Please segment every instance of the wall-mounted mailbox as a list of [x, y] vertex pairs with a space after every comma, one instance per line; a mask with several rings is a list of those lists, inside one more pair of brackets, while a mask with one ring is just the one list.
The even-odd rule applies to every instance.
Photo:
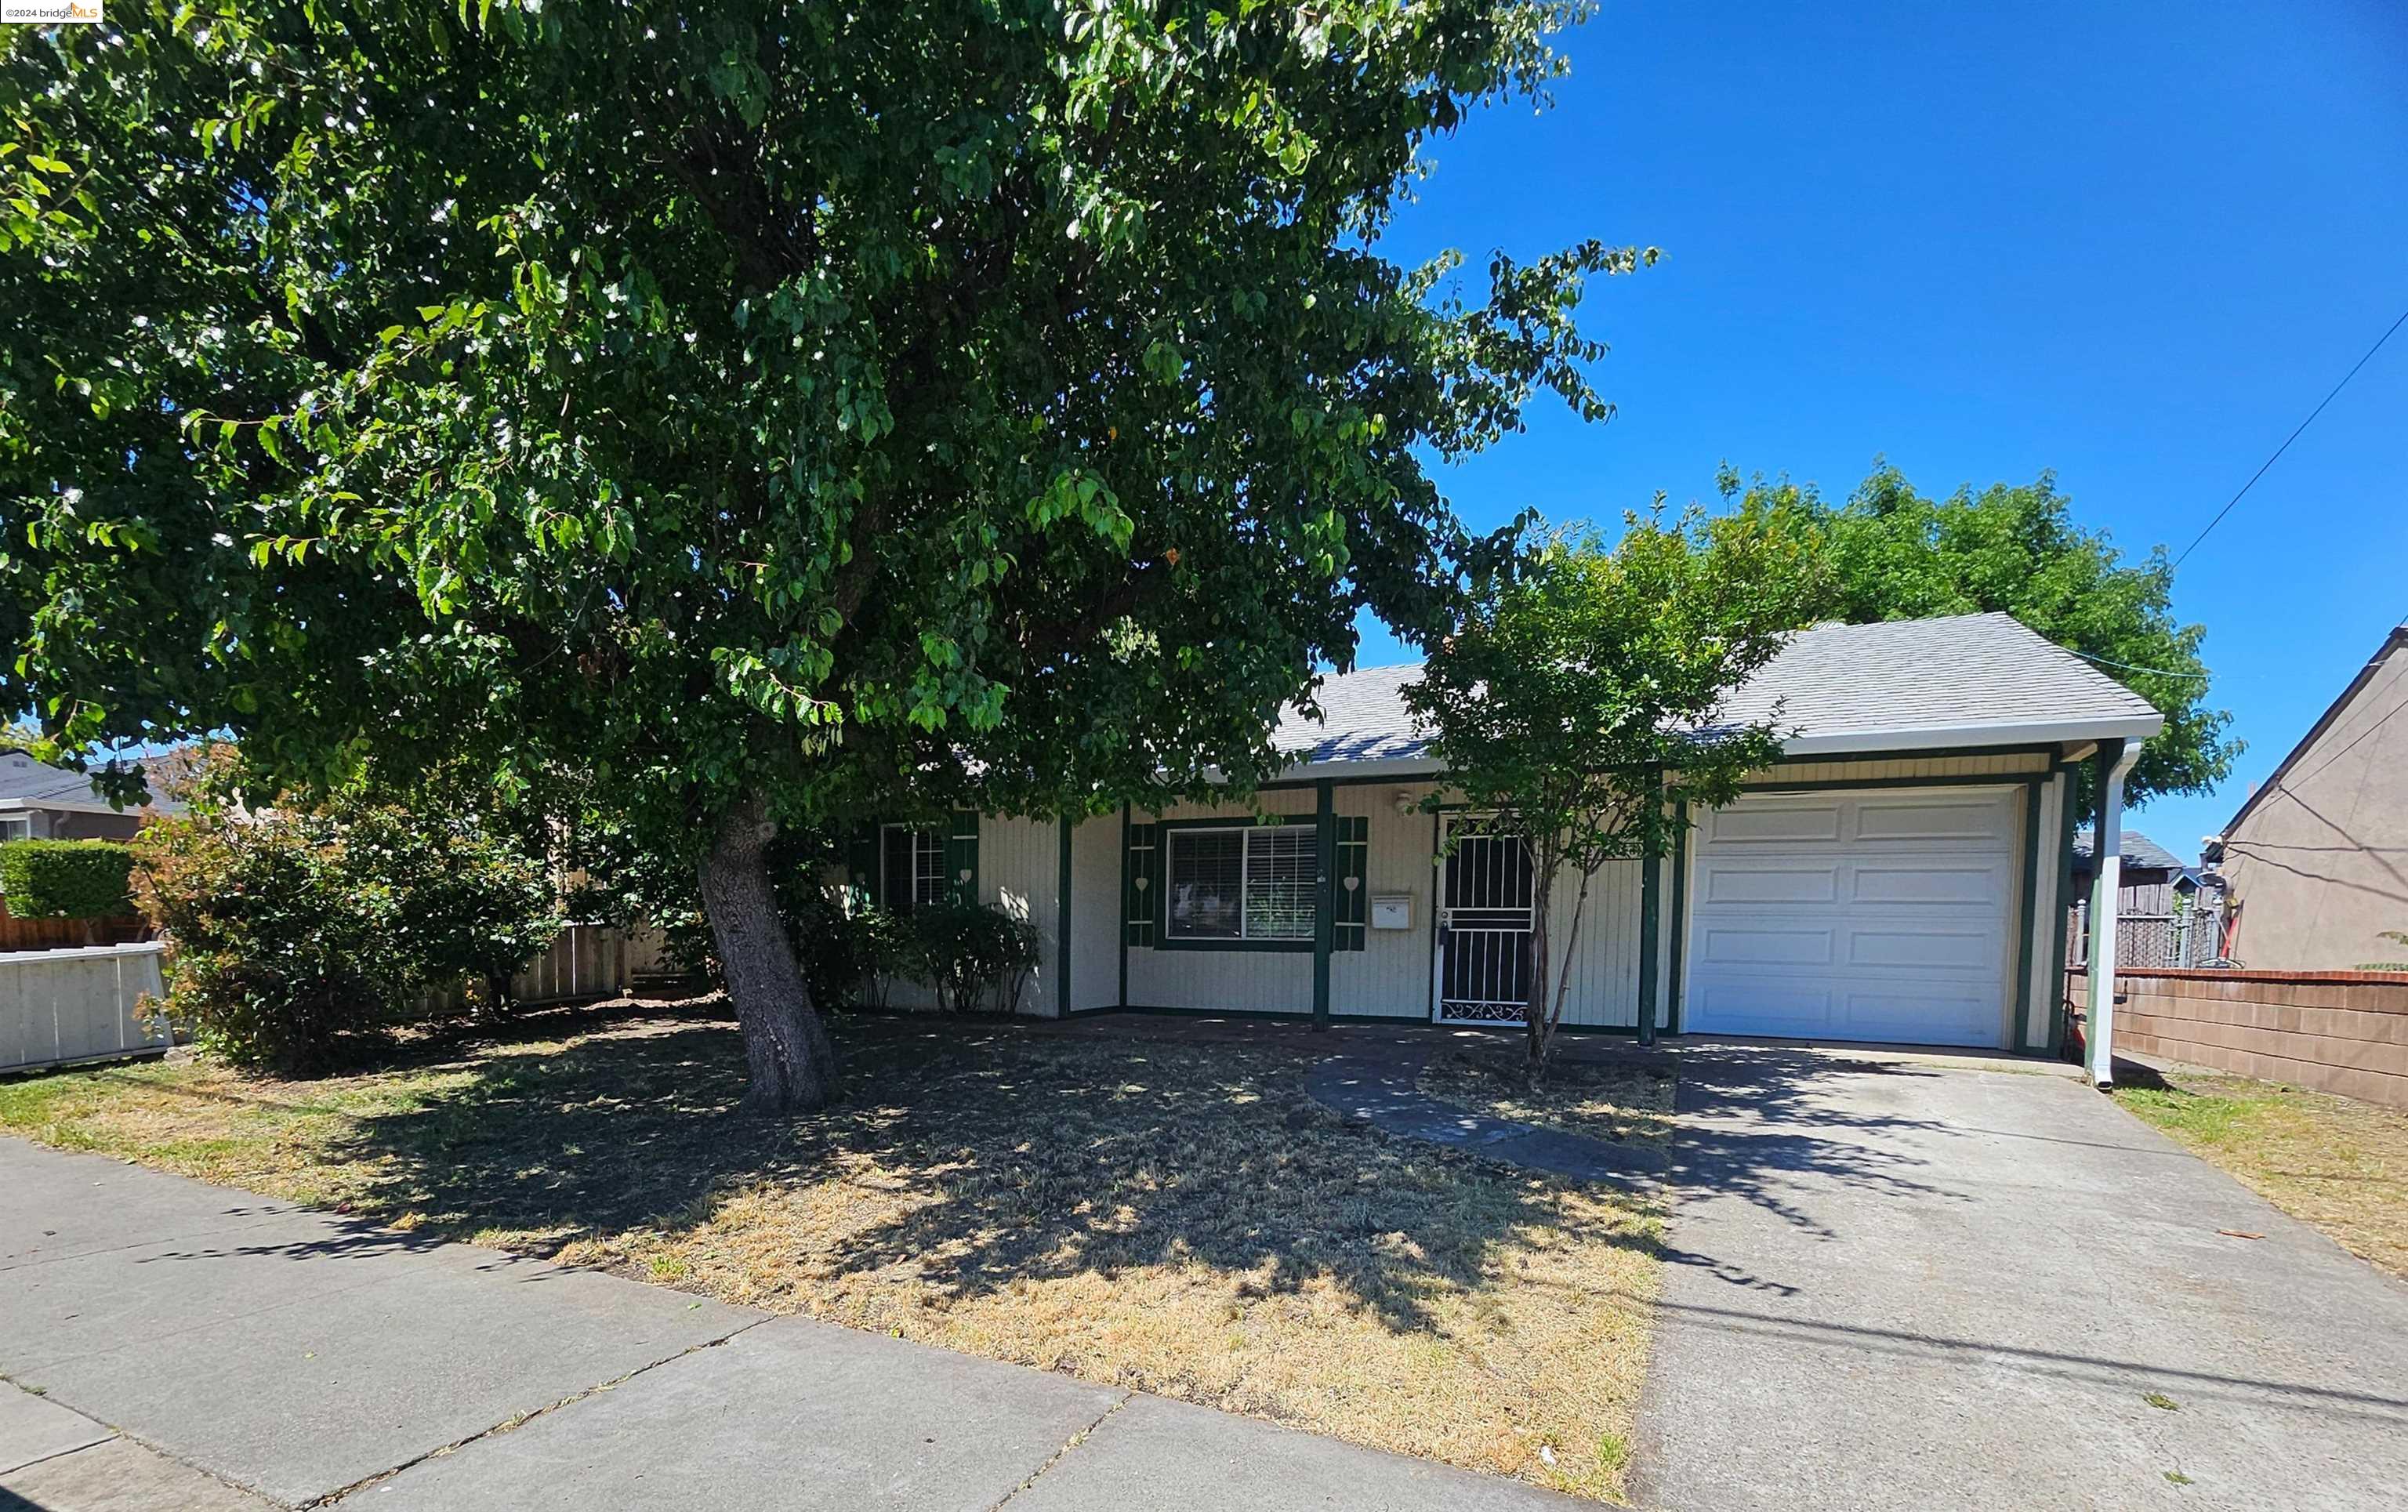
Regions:
[[1410, 893], [1374, 895], [1370, 902], [1369, 925], [1374, 930], [1409, 930], [1412, 924], [1412, 899]]

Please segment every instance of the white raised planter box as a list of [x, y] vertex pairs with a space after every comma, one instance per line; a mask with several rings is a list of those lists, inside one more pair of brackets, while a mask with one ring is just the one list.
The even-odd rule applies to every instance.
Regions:
[[164, 994], [161, 942], [0, 953], [0, 1073], [154, 1052], [171, 1043], [164, 1030], [149, 1029], [140, 1020], [142, 997]]

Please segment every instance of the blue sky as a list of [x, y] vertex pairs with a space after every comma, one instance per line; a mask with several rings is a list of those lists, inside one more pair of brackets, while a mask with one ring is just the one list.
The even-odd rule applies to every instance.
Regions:
[[[1492, 108], [1432, 149], [1439, 168], [1383, 247], [1409, 263], [1448, 246], [1532, 255], [1589, 236], [1663, 248], [1658, 267], [1592, 290], [1584, 327], [1613, 346], [1595, 376], [1620, 413], [1604, 426], [1582, 426], [1550, 401], [1521, 435], [1445, 477], [1458, 512], [1483, 528], [1533, 505], [1552, 518], [1612, 521], [1657, 492], [1712, 502], [1716, 464], [1786, 475], [1843, 497], [1883, 455], [1928, 493], [2055, 470], [2079, 518], [2136, 555], [2162, 541], [2178, 552], [2408, 304], [2408, 9], [2389, 0], [2294, 0], [2289, 4], [1757, 4], [1739, 6], [1612, 5], [1560, 42], [1574, 65], [1552, 112]], [[2280, 760], [2408, 608], [2408, 332], [2377, 356], [2177, 573], [2177, 612], [2206, 625], [2214, 694], [2250, 748], [2216, 796], [2159, 800], [2133, 822], [2186, 855]], [[1363, 646], [1364, 665], [1409, 655], [1377, 628]]]

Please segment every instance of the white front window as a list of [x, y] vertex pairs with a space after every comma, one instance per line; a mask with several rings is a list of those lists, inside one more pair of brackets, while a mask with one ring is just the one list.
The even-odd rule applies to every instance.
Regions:
[[1311, 941], [1314, 936], [1317, 868], [1315, 831], [1310, 824], [1175, 829], [1168, 834], [1166, 934], [1173, 940]]
[[32, 838], [32, 823], [30, 816], [21, 815], [0, 816], [0, 843]]

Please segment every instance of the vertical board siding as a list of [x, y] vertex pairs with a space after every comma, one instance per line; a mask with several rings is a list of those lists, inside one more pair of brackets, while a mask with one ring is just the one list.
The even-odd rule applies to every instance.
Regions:
[[164, 994], [161, 966], [165, 948], [154, 943], [0, 954], [0, 1071], [22, 1070], [165, 1048], [170, 1041], [165, 1033], [139, 1022], [142, 998]]
[[[1055, 1014], [1058, 973], [1064, 957], [1058, 918], [1059, 829], [1057, 820], [985, 816], [981, 820], [978, 878], [982, 903], [997, 906], [1011, 917], [1028, 921], [1037, 931], [1039, 964], [1023, 988], [1018, 1006], [1023, 1015], [1050, 1016]], [[935, 1008], [934, 991], [920, 984], [894, 983], [890, 1006], [906, 1008]]]
[[1120, 820], [1116, 814], [1086, 820], [1077, 825], [1072, 834], [1073, 902], [1069, 958], [1070, 1007], [1075, 1012], [1119, 1006], [1119, 960], [1122, 907]]
[[2049, 771], [2052, 760], [2045, 752], [2007, 752], [1979, 755], [1913, 758], [1868, 762], [1841, 760], [1786, 763], [1776, 768], [1751, 774], [1747, 780], [1752, 784], [1847, 781], [1893, 781], [1903, 778], [2035, 774]]
[[1364, 886], [1369, 896], [1404, 895], [1412, 898], [1411, 928], [1401, 931], [1365, 928], [1363, 949], [1337, 953], [1332, 961], [1331, 1012], [1333, 1017], [1382, 1016], [1424, 1019], [1429, 1017], [1432, 982], [1431, 950], [1438, 890], [1433, 858], [1433, 816], [1417, 808], [1399, 815], [1396, 805], [1400, 794], [1416, 804], [1430, 791], [1429, 784], [1351, 785], [1335, 790], [1334, 802], [1338, 815], [1368, 821]]

